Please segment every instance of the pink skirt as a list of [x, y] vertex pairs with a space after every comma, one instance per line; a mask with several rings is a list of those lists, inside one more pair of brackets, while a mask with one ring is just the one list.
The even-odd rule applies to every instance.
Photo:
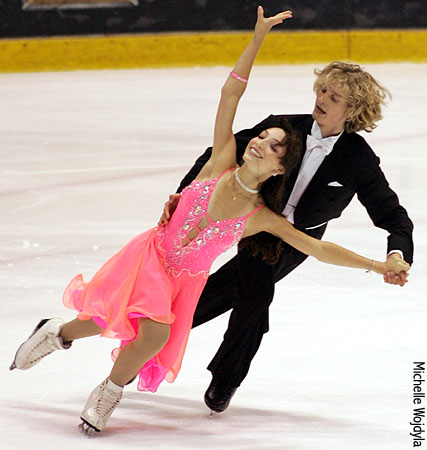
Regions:
[[190, 332], [195, 308], [207, 280], [203, 275], [193, 276], [183, 269], [178, 276], [172, 276], [167, 272], [162, 254], [158, 247], [159, 235], [154, 227], [132, 240], [121, 250], [106, 262], [87, 284], [80, 274], [73, 278], [64, 292], [63, 302], [66, 307], [79, 311], [77, 317], [81, 320], [93, 319], [103, 330], [101, 336], [122, 340], [120, 349], [113, 350], [112, 357], [114, 361], [122, 347], [135, 338], [138, 332], [138, 318], [147, 317], [158, 322], [170, 324], [170, 337], [167, 343], [158, 354], [144, 365], [139, 372], [138, 390], [155, 392], [163, 379], [173, 382], [179, 372]]

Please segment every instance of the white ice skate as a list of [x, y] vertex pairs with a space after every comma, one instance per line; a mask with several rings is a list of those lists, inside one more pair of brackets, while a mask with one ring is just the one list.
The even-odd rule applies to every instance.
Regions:
[[114, 410], [118, 405], [121, 399], [123, 388], [114, 384], [108, 378], [92, 391], [80, 416], [83, 422], [79, 426], [80, 431], [86, 436], [89, 437], [100, 431], [105, 427], [108, 420]]
[[63, 319], [57, 318], [53, 318], [51, 319], [45, 319], [41, 320], [27, 340], [18, 348], [13, 361], [10, 367], [10, 370], [16, 369], [26, 370], [34, 366], [43, 358], [56, 350], [67, 349], [71, 347], [72, 342], [64, 343], [59, 334], [64, 323]]

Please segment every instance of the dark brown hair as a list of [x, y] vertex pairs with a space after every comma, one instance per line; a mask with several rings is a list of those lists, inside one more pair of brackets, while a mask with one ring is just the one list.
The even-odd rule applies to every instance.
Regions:
[[[260, 193], [266, 205], [273, 211], [281, 214], [285, 206], [284, 200], [287, 180], [289, 175], [299, 162], [302, 154], [302, 143], [300, 134], [295, 130], [293, 130], [288, 120], [282, 117], [276, 117], [268, 128], [281, 128], [285, 133], [285, 140], [281, 143], [287, 147], [284, 155], [279, 162], [285, 169], [285, 174], [268, 178], [261, 186]], [[239, 249], [242, 249], [250, 245], [252, 253], [255, 257], [260, 251], [263, 258], [268, 264], [275, 264], [279, 259], [282, 247], [282, 240], [268, 233], [262, 232], [244, 239], [239, 244]]]

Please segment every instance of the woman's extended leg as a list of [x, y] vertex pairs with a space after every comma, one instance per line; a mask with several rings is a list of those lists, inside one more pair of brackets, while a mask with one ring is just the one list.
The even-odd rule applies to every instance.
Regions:
[[73, 320], [64, 324], [61, 329], [59, 335], [62, 338], [63, 342], [70, 342], [77, 339], [88, 337], [100, 334], [102, 332], [102, 328], [95, 323], [92, 319], [83, 321], [77, 318]]

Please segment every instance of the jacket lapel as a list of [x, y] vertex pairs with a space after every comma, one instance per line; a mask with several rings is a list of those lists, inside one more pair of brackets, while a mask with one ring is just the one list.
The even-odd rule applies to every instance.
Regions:
[[335, 144], [330, 154], [326, 156], [324, 160], [314, 175], [312, 179], [306, 189], [303, 195], [310, 194], [314, 189], [318, 189], [319, 187], [323, 187], [330, 181], [330, 177], [335, 175], [337, 171], [341, 166], [340, 162], [343, 154], [343, 149], [345, 149], [347, 145], [346, 143], [348, 140], [348, 133], [344, 132]]

